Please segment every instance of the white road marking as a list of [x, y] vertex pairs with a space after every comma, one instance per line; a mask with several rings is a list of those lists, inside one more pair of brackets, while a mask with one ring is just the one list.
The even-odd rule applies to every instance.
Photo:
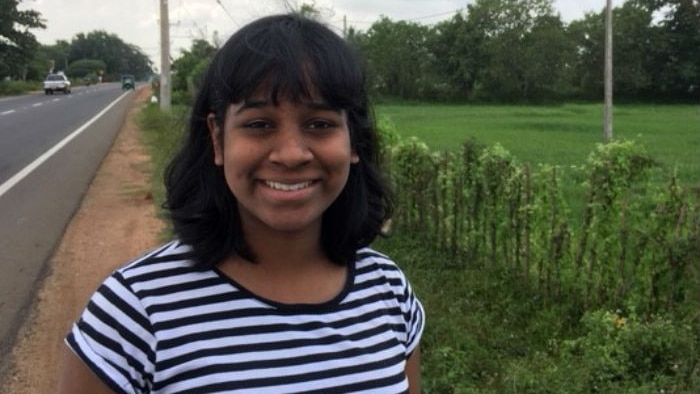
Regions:
[[1, 115], [5, 115], [10, 114], [16, 112], [15, 110], [7, 110], [9, 111], [5, 111], [1, 113], [0, 114]]
[[0, 198], [13, 187], [20, 182], [27, 176], [56, 153], [79, 135], [120, 101], [124, 97], [130, 92], [125, 92], [92, 118], [44, 153], [24, 168], [2, 184], [0, 186]]

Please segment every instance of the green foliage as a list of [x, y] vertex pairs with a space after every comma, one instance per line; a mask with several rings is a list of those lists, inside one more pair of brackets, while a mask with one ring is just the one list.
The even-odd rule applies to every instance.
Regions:
[[39, 80], [43, 80], [46, 74], [53, 70], [54, 72], [59, 71], [66, 71], [68, 67], [69, 62], [70, 42], [63, 40], [57, 40], [55, 44], [51, 45], [40, 45], [36, 52], [30, 68], [30, 74], [27, 78]]
[[368, 83], [376, 93], [383, 96], [412, 98], [419, 97], [431, 97], [424, 91], [433, 87], [428, 66], [431, 57], [428, 49], [424, 44], [427, 28], [416, 23], [402, 21], [394, 22], [384, 16], [372, 25], [366, 34], [355, 37], [354, 41], [368, 59]]
[[485, 59], [482, 66], [479, 87], [475, 95], [483, 99], [503, 102], [520, 101], [533, 102], [557, 98], [557, 89], [565, 76], [567, 60], [573, 50], [566, 37], [564, 23], [554, 13], [551, 0], [479, 0], [468, 6], [468, 16], [466, 22], [476, 27], [482, 36], [479, 41], [482, 54]]
[[98, 75], [101, 72], [105, 70], [107, 66], [104, 61], [93, 59], [80, 59], [82, 60], [77, 60], [71, 63], [66, 70], [66, 74], [74, 78], [80, 78]]
[[390, 157], [389, 150], [400, 143], [401, 137], [398, 133], [394, 124], [388, 116], [379, 116], [376, 126], [377, 130], [380, 149], [380, 157], [383, 159], [387, 159]]
[[[458, 149], [434, 150], [416, 137], [385, 138], [396, 143], [384, 151], [399, 198], [391, 238], [377, 242], [377, 247], [395, 257], [409, 274], [428, 311], [428, 328], [423, 341], [424, 391], [431, 393], [484, 392], [569, 393], [608, 392], [691, 392], [700, 380], [698, 345], [700, 294], [700, 199], [682, 188], [674, 174], [664, 171], [641, 144], [625, 139], [595, 145], [584, 164], [565, 168], [555, 165], [522, 163], [500, 143], [484, 146], [469, 140]], [[581, 181], [567, 184], [579, 189], [574, 195], [584, 199], [581, 210], [572, 210], [563, 188], [565, 177]], [[445, 127], [435, 120], [440, 114], [432, 111], [428, 135], [434, 136]], [[597, 310], [633, 310], [615, 321]], [[415, 105], [409, 108], [412, 117], [426, 109]], [[538, 155], [542, 139], [532, 138]], [[401, 129], [384, 118], [392, 131]], [[520, 132], [518, 142], [528, 138]], [[677, 145], [675, 152], [687, 148]]]
[[191, 104], [198, 90], [207, 67], [216, 50], [216, 48], [204, 40], [195, 40], [189, 50], [183, 50], [178, 58], [173, 63], [173, 68], [175, 72], [173, 75], [173, 102], [187, 105]]
[[7, 77], [19, 79], [26, 79], [27, 66], [39, 45], [34, 35], [29, 29], [46, 28], [39, 12], [32, 10], [18, 10], [19, 0], [0, 0], [0, 79]]
[[648, 392], [688, 392], [693, 387], [684, 379], [697, 371], [697, 336], [691, 327], [664, 317], [654, 316], [643, 320], [633, 313], [626, 317], [619, 311], [615, 313], [598, 310], [584, 314], [581, 322], [582, 328], [581, 336], [563, 342], [560, 349], [563, 363], [575, 363], [580, 369], [577, 374], [579, 379], [585, 379], [585, 385], [603, 392], [619, 390], [629, 386], [648, 389]]
[[139, 79], [144, 79], [152, 73], [151, 60], [137, 47], [124, 42], [118, 36], [99, 30], [86, 33], [79, 33], [72, 40], [68, 48], [67, 60], [69, 64], [82, 59], [95, 59], [103, 62], [106, 66], [102, 71], [104, 80], [119, 80], [121, 74], [133, 74]]
[[22, 81], [2, 80], [0, 83], [0, 96], [14, 95], [21, 94], [25, 93], [32, 90], [41, 90], [40, 84], [33, 82]]
[[[364, 33], [350, 28], [349, 40], [361, 49], [367, 60], [370, 84], [376, 97], [410, 100], [421, 100], [540, 103], [569, 99], [600, 100], [603, 85], [604, 39], [604, 6], [567, 25], [555, 11], [552, 0], [477, 0], [468, 4], [466, 10], [455, 13], [454, 17], [430, 27], [407, 21], [393, 21], [383, 16]], [[616, 99], [657, 101], [666, 100], [697, 101], [700, 93], [700, 56], [696, 48], [700, 47], [700, 2], [689, 0], [665, 0], [655, 1], [629, 0], [613, 10], [614, 56], [614, 88]]]
[[[602, 104], [568, 104], [544, 106], [504, 105], [453, 105], [419, 104], [403, 105], [387, 103], [377, 106], [377, 115], [391, 119], [396, 131], [403, 137], [414, 136], [427, 143], [431, 149], [440, 151], [458, 149], [462, 141], [476, 140], [489, 145], [500, 144], [522, 162], [535, 167], [542, 163], [559, 166], [561, 171], [567, 171], [561, 185], [565, 197], [570, 200], [574, 197], [569, 186], [580, 175], [571, 169], [584, 163], [602, 139]], [[645, 147], [649, 155], [657, 161], [665, 174], [677, 170], [679, 184], [687, 188], [697, 185], [700, 175], [697, 153], [700, 149], [700, 135], [697, 131], [699, 122], [697, 105], [617, 105], [614, 110], [615, 128], [615, 138], [622, 140], [633, 140]]]
[[[151, 182], [155, 206], [160, 217], [166, 217], [161, 205], [165, 200], [165, 192], [163, 182], [163, 176], [165, 168], [179, 146], [184, 135], [186, 108], [179, 106], [173, 106], [170, 112], [161, 111], [158, 104], [149, 103], [141, 109], [138, 119], [139, 128], [143, 131], [144, 141], [148, 147], [151, 159], [152, 171]], [[168, 238], [172, 234], [168, 234], [163, 237]]]

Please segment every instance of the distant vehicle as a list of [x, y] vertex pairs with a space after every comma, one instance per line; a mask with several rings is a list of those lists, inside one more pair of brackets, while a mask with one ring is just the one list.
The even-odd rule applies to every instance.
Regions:
[[71, 93], [71, 83], [69, 79], [63, 74], [48, 74], [43, 83], [43, 88], [46, 95], [51, 94], [58, 91], [62, 91], [65, 95]]
[[123, 75], [121, 76], [122, 88], [123, 90], [130, 89], [135, 89], [135, 77], [132, 75]]

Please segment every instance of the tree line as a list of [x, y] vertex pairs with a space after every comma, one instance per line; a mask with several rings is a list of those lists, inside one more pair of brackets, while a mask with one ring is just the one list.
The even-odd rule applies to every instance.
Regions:
[[132, 74], [141, 79], [145, 78], [153, 74], [153, 63], [139, 47], [125, 42], [115, 34], [111, 34], [100, 30], [85, 33], [79, 33], [69, 42], [61, 39], [52, 45], [42, 45], [32, 62], [36, 67], [40, 77], [47, 72], [46, 65], [55, 71], [60, 70], [75, 78], [94, 78], [99, 75], [106, 80], [118, 80], [121, 74]]
[[[380, 98], [480, 102], [552, 102], [564, 100], [599, 100], [603, 90], [604, 38], [604, 9], [586, 14], [580, 19], [566, 23], [554, 9], [553, 0], [476, 0], [448, 19], [430, 26], [408, 21], [395, 21], [383, 16], [364, 31], [351, 27], [345, 33], [347, 40], [356, 45], [366, 59], [370, 86], [373, 93]], [[628, 0], [613, 10], [614, 48], [614, 89], [616, 100], [653, 101], [698, 101], [700, 94], [700, 0]], [[0, 0], [6, 6], [0, 7], [0, 78], [39, 80], [51, 69], [62, 70], [72, 77], [82, 77], [102, 72], [107, 78], [128, 72], [143, 77], [152, 73], [152, 63], [138, 47], [125, 43], [115, 35], [100, 31], [78, 34], [70, 42], [61, 40], [52, 45], [39, 45], [30, 30], [46, 27], [37, 11], [17, 11], [18, 0]], [[196, 40], [189, 51], [183, 51], [173, 64], [179, 91], [196, 88], [197, 77], [189, 74], [203, 68], [201, 61], [210, 57], [218, 45]], [[313, 5], [303, 4], [298, 11], [313, 17], [322, 18]]]
[[[346, 37], [358, 46], [367, 59], [370, 83], [375, 93], [385, 97], [406, 99], [511, 102], [530, 102], [601, 99], [603, 88], [604, 43], [604, 9], [602, 1], [600, 12], [589, 12], [581, 19], [565, 23], [554, 9], [552, 0], [476, 0], [451, 18], [431, 26], [408, 21], [394, 21], [384, 16], [365, 31], [349, 29]], [[613, 10], [614, 48], [614, 91], [617, 99], [679, 101], [698, 100], [700, 93], [700, 0], [629, 0]]]
[[[344, 34], [366, 59], [369, 85], [373, 94], [379, 98], [431, 101], [487, 102], [553, 102], [565, 100], [600, 100], [603, 94], [604, 76], [604, 7], [598, 12], [588, 12], [583, 18], [566, 23], [554, 9], [552, 0], [476, 0], [447, 20], [428, 26], [408, 21], [395, 21], [383, 16], [364, 31], [350, 27]], [[700, 95], [700, 0], [629, 0], [613, 10], [614, 42], [614, 89], [616, 100], [680, 102], [697, 101]], [[199, 39], [174, 62], [174, 88], [184, 98], [191, 96], [205, 64], [217, 47]], [[305, 3], [298, 11], [316, 19], [322, 18], [321, 13]]]
[[31, 81], [42, 80], [47, 73], [61, 71], [73, 78], [84, 78], [95, 79], [102, 76], [105, 80], [118, 79], [120, 74], [133, 74], [143, 78], [152, 74], [152, 62], [139, 47], [125, 42], [116, 35], [99, 30], [78, 34], [69, 41], [59, 40], [53, 45], [41, 45], [31, 30], [47, 28], [45, 22], [40, 13], [34, 10], [19, 10], [18, 6], [21, 0], [0, 0], [0, 79]]

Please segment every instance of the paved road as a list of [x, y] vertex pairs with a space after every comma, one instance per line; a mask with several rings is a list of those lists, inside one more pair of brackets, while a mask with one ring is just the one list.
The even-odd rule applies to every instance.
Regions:
[[123, 92], [118, 84], [102, 84], [97, 86], [74, 88], [70, 95], [57, 94], [53, 95], [35, 94], [0, 99], [0, 373], [8, 366], [2, 364], [13, 343], [16, 334], [32, 303], [36, 286], [42, 278], [45, 267], [97, 169], [110, 147], [123, 122], [129, 105], [135, 96], [134, 92]]

